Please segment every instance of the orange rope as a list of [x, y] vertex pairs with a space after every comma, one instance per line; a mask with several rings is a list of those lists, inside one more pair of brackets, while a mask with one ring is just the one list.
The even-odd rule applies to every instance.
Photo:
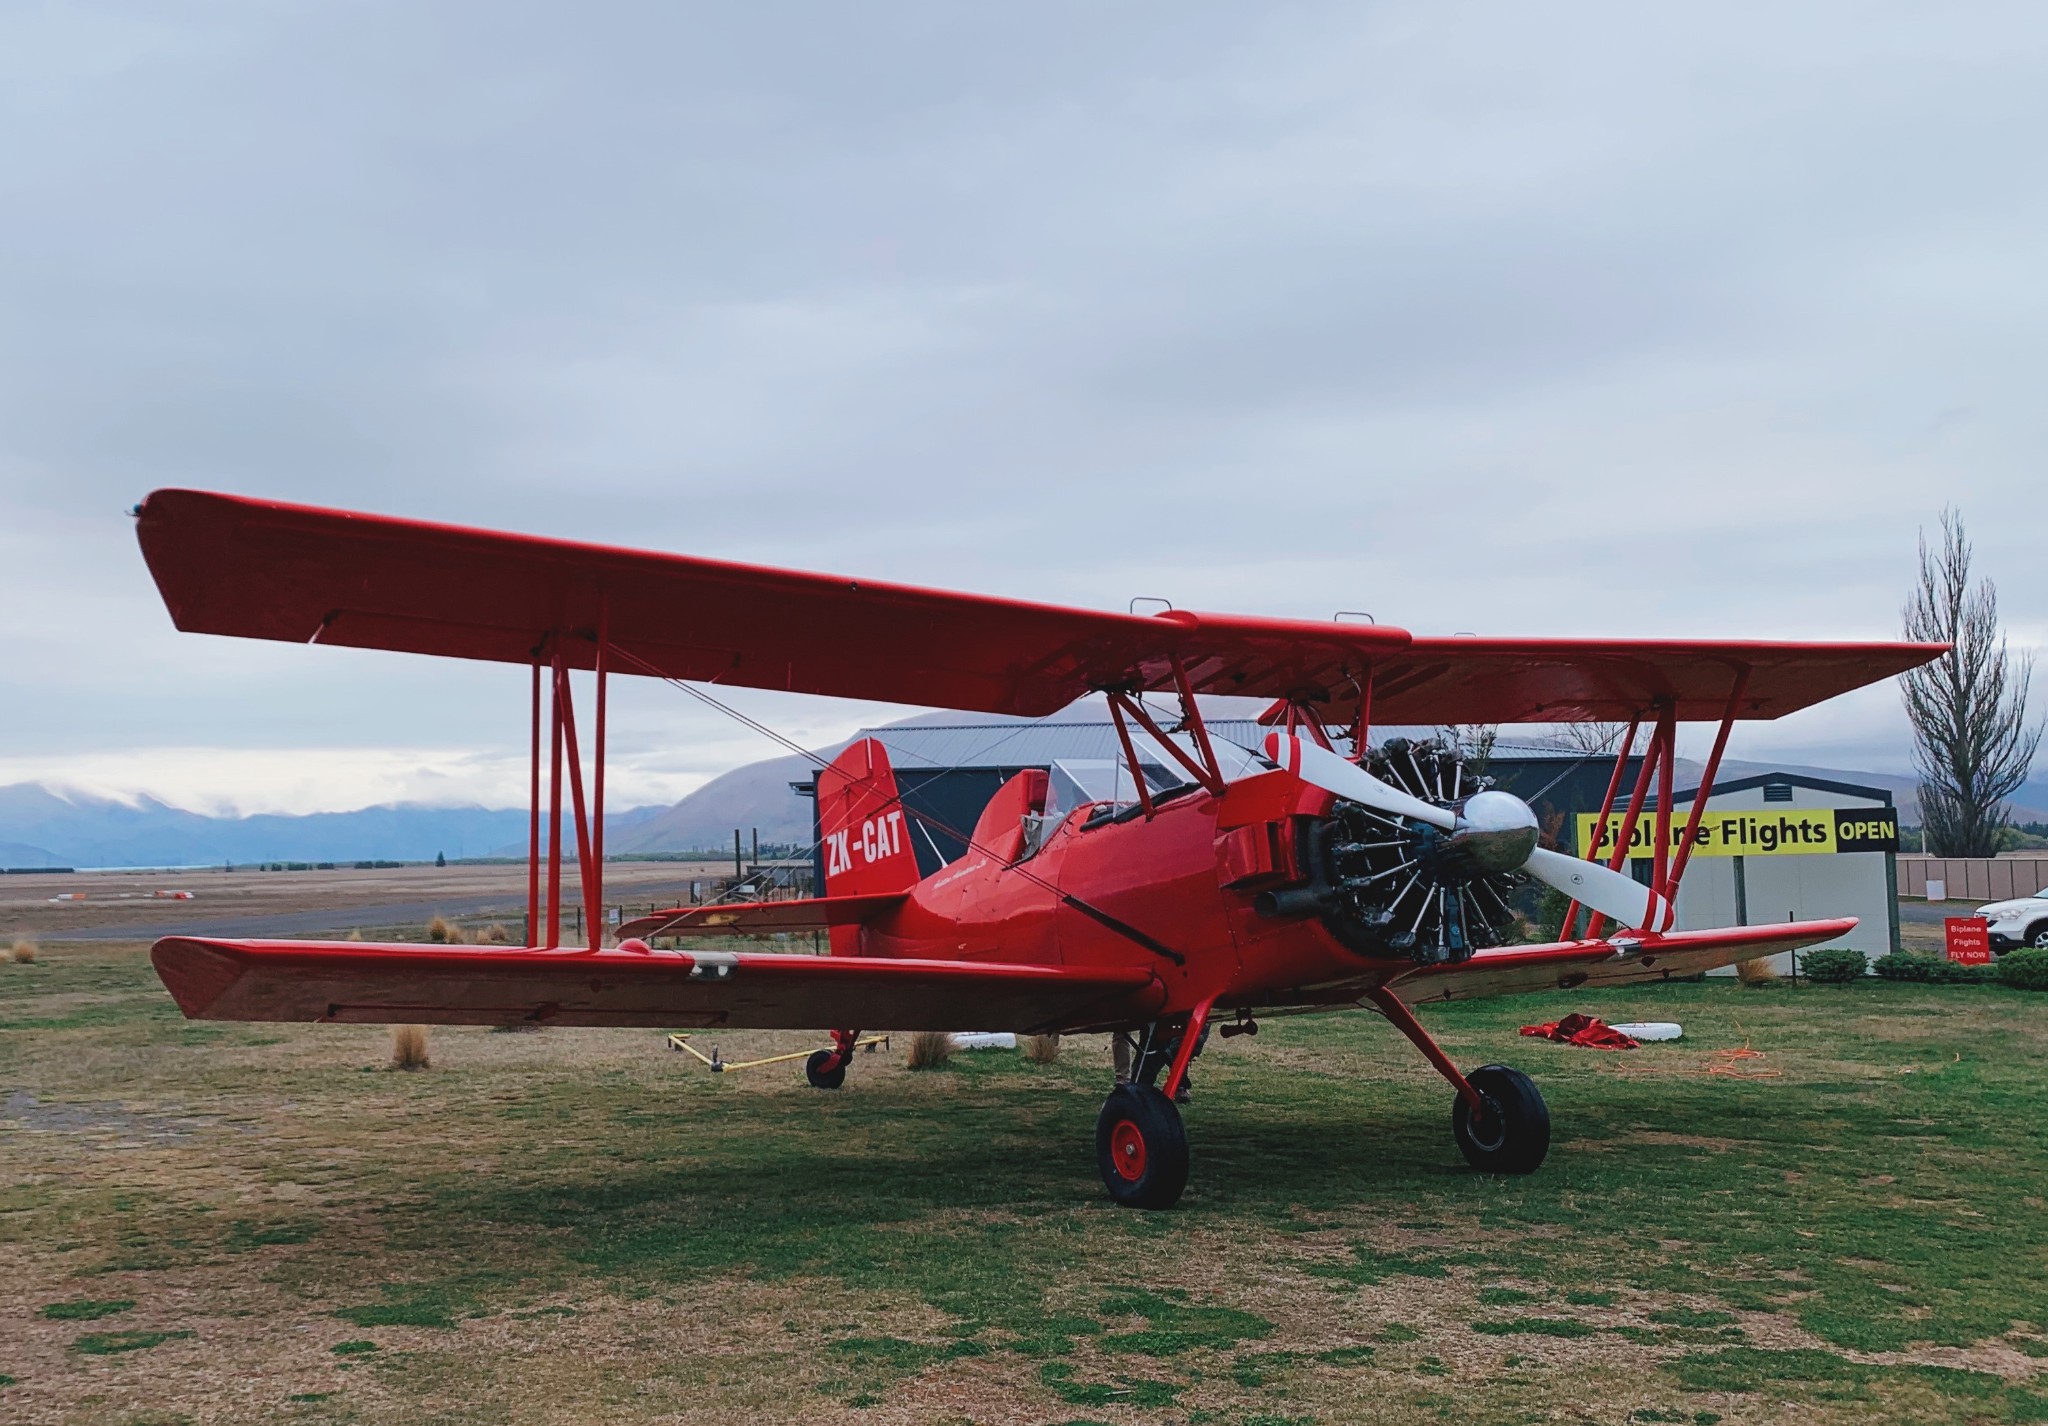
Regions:
[[1743, 1045], [1715, 1052], [1709, 1059], [1704, 1072], [1709, 1075], [1748, 1080], [1764, 1080], [1782, 1077], [1782, 1070], [1745, 1063], [1767, 1059], [1767, 1053], [1750, 1048], [1749, 1037], [1745, 1034]]

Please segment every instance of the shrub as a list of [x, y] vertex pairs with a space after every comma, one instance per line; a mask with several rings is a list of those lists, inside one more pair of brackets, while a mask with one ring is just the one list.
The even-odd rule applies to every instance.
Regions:
[[404, 1070], [415, 1070], [430, 1067], [426, 1027], [417, 1025], [398, 1025], [393, 1028], [392, 1068]]
[[12, 944], [10, 959], [15, 963], [26, 964], [33, 963], [37, 959], [38, 951], [36, 944], [29, 939], [15, 939]]
[[1935, 984], [1981, 984], [1993, 979], [1993, 967], [1964, 965], [1939, 957], [1903, 952], [1893, 952], [1877, 960], [1872, 968], [1878, 976], [1888, 980]]
[[1907, 982], [1925, 982], [1931, 979], [1936, 958], [1902, 951], [1895, 951], [1877, 959], [1873, 966], [1874, 973], [1882, 979]]
[[1816, 983], [1831, 984], [1847, 984], [1864, 977], [1869, 967], [1868, 958], [1861, 952], [1844, 947], [1814, 950], [1802, 956], [1802, 966], [1808, 978]]
[[2036, 948], [2024, 948], [2008, 952], [1996, 965], [1997, 980], [2008, 986], [2025, 990], [2048, 991], [2048, 949]]
[[1054, 1035], [1024, 1036], [1021, 1043], [1025, 1059], [1031, 1063], [1041, 1065], [1050, 1065], [1057, 1062], [1060, 1051], [1060, 1036]]
[[948, 1063], [952, 1052], [952, 1042], [949, 1033], [937, 1031], [919, 1031], [911, 1037], [908, 1053], [907, 1067], [912, 1070], [939, 1068]]

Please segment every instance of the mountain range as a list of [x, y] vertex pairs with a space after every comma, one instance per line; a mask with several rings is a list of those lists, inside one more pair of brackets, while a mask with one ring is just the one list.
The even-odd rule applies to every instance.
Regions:
[[[305, 815], [206, 816], [142, 796], [132, 801], [57, 792], [38, 783], [0, 787], [0, 867], [76, 866], [81, 867], [179, 866], [276, 861], [428, 860], [525, 854], [527, 810], [401, 804]], [[671, 806], [638, 807], [606, 816], [607, 849], [618, 854], [729, 850], [734, 828], [764, 843], [808, 845], [812, 838], [812, 804], [791, 792], [790, 783], [808, 781], [818, 765], [811, 759], [790, 754], [731, 769]], [[1917, 825], [1916, 783], [1909, 777], [1852, 770], [1730, 761], [1722, 769], [1723, 780], [1771, 772], [1800, 773], [1889, 791], [1906, 825]], [[2048, 779], [2036, 778], [2008, 804], [2018, 822], [2048, 822]], [[907, 719], [897, 726], [985, 721], [969, 715], [943, 712]], [[1680, 760], [1679, 783], [1697, 782], [1699, 766]], [[823, 758], [834, 756], [844, 743], [819, 751]]]

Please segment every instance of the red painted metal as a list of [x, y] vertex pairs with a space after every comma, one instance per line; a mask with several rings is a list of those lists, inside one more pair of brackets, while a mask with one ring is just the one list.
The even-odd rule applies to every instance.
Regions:
[[[1640, 718], [1630, 722], [1616, 758], [1600, 808], [1596, 826], [1604, 827], [1611, 815], [1614, 802], [1640, 727]], [[1560, 939], [1567, 937], [1581, 904], [1574, 898], [1568, 906], [1558, 931]], [[1584, 852], [1585, 859], [1597, 861], [1596, 848], [1587, 848]]]
[[[579, 740], [574, 718], [573, 695], [570, 672], [565, 668], [558, 675], [559, 700], [562, 713], [563, 739], [566, 749], [572, 812], [577, 847], [579, 884], [586, 923], [598, 919], [593, 894], [593, 854], [584, 785], [582, 777]], [[598, 938], [593, 930], [591, 950], [597, 949]]]
[[1173, 674], [1182, 709], [1183, 727], [1192, 735], [1207, 775], [1199, 780], [1213, 792], [1221, 796], [1225, 783], [1219, 763], [1210, 740], [1200, 708], [1191, 689], [1182, 657], [1176, 652], [1171, 660]]
[[[1352, 716], [1350, 685], [1361, 665], [1375, 668], [1374, 717], [1389, 725], [1625, 719], [1663, 697], [1685, 721], [1718, 716], [1735, 666], [1754, 669], [1741, 717], [1772, 718], [1922, 663], [1940, 650], [1924, 645], [1540, 639], [1416, 638], [1396, 627], [1169, 611], [1153, 616], [1081, 610], [188, 491], [158, 490], [140, 506], [137, 536], [176, 625], [190, 631], [523, 663], [548, 631], [595, 628], [608, 598], [612, 647], [633, 650], [655, 674], [683, 679], [1028, 716], [1046, 715], [1092, 692], [1113, 687], [1170, 688], [1177, 656], [1193, 692], [1287, 698], [1306, 688], [1343, 689], [1318, 716], [1338, 727]], [[591, 668], [596, 648], [577, 638], [568, 653], [574, 668]]]
[[1113, 692], [1106, 698], [1111, 711], [1113, 724], [1124, 756], [1126, 767], [1133, 781], [1138, 801], [1145, 819], [1149, 821], [1154, 815], [1154, 805], [1142, 767], [1126, 725], [1124, 711], [1125, 698], [1121, 693]]
[[1670, 860], [1670, 850], [1675, 760], [1675, 720], [1668, 704], [1661, 712], [1658, 734], [1664, 752], [1659, 767], [1657, 805], [1654, 823], [1654, 844], [1651, 889], [1659, 897], [1668, 897], [1667, 872]]
[[1431, 1064], [1456, 1090], [1475, 1114], [1484, 1113], [1484, 1100], [1428, 1033], [1401, 999], [1390, 987], [1374, 986], [1365, 995], [1396, 1028], [1410, 1040]]
[[1148, 1152], [1143, 1133], [1133, 1120], [1125, 1119], [1119, 1121], [1112, 1129], [1110, 1136], [1113, 1166], [1120, 1178], [1128, 1182], [1137, 1182], [1142, 1178], [1147, 1164]]
[[[1617, 831], [1615, 848], [1608, 861], [1609, 869], [1618, 869], [1626, 862], [1629, 846], [1659, 760], [1666, 753], [1661, 734], [1664, 724], [1660, 721], [1652, 736], [1648, 753], [1642, 763], [1621, 828]], [[1591, 939], [1599, 936], [1605, 924], [1605, 917], [1596, 912], [1589, 917], [1586, 938]]]
[[1126, 713], [1140, 724], [1160, 747], [1179, 763], [1192, 779], [1218, 795], [1224, 790], [1222, 781], [1213, 764], [1206, 767], [1191, 758], [1158, 725], [1141, 703], [1117, 691], [1110, 694], [1111, 699], [1121, 699]]
[[564, 668], [561, 646], [557, 643], [552, 663], [553, 677], [550, 699], [552, 748], [549, 799], [549, 854], [547, 891], [548, 909], [548, 928], [545, 946], [551, 949], [560, 946], [561, 920], [562, 787], [563, 775], [563, 733], [562, 684]]
[[528, 873], [528, 889], [525, 937], [526, 944], [537, 944], [539, 933], [540, 819], [541, 784], [540, 779], [541, 703], [541, 666], [537, 655], [531, 664], [531, 726]]
[[1162, 1091], [1171, 1100], [1179, 1093], [1217, 997], [1213, 993], [1193, 1007], [1182, 1030], [1179, 1044]]
[[601, 605], [595, 661], [595, 716], [593, 766], [592, 854], [589, 881], [594, 894], [588, 901], [588, 915], [592, 927], [590, 950], [601, 948], [606, 918], [604, 886], [605, 845], [605, 786], [607, 759], [609, 644], [609, 605], [607, 601]]
[[1711, 795], [1737, 710], [1745, 693], [1748, 672], [1744, 671], [1738, 674], [1729, 699], [1728, 709], [1720, 724], [1699, 785], [1695, 792], [1692, 808], [1668, 878], [1667, 899], [1662, 927], [1668, 930], [1675, 920], [1677, 894], [1686, 867], [1689, 862], [1702, 817]]

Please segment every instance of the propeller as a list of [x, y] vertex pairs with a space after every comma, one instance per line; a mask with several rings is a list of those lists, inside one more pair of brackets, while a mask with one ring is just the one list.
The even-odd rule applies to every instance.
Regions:
[[1624, 927], [1646, 927], [1661, 918], [1662, 901], [1631, 877], [1601, 864], [1540, 848], [1538, 822], [1527, 804], [1505, 792], [1485, 790], [1466, 800], [1462, 812], [1424, 800], [1392, 786], [1334, 752], [1289, 734], [1274, 732], [1266, 740], [1267, 757], [1306, 782], [1380, 813], [1417, 821], [1450, 834], [1449, 843], [1482, 872], [1521, 871]]

